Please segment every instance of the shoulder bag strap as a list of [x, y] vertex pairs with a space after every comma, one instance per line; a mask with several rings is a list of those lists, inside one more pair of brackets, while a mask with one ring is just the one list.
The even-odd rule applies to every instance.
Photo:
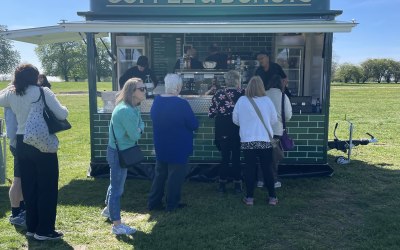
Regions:
[[283, 130], [286, 130], [285, 112], [285, 104], [284, 106], [285, 100], [285, 94], [286, 93], [282, 92], [281, 108], [281, 117], [283, 126]]
[[117, 151], [120, 151], [118, 145], [117, 141], [113, 127], [112, 121], [111, 123], [111, 127], [113, 135], [114, 138]]
[[46, 108], [48, 108], [45, 98], [44, 92], [42, 87], [39, 87], [40, 91], [40, 96], [42, 99]]
[[258, 116], [265, 128], [270, 138], [270, 141], [272, 141], [273, 137], [270, 133], [264, 121], [260, 111], [257, 105], [253, 99], [249, 97], [247, 97], [250, 102], [255, 110]]

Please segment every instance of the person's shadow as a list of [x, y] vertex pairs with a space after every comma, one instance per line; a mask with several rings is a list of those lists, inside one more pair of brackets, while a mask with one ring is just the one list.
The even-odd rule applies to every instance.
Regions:
[[27, 243], [27, 249], [32, 250], [52, 249], [63, 250], [73, 250], [74, 248], [65, 241], [62, 239], [58, 240], [40, 241], [36, 240], [32, 237], [29, 237], [24, 234], [26, 234], [26, 230], [16, 227], [15, 226], [16, 231], [20, 234], [26, 237]]

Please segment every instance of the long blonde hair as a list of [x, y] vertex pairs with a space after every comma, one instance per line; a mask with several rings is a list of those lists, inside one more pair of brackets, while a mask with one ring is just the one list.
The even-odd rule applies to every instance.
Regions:
[[265, 89], [262, 79], [258, 76], [253, 76], [250, 80], [245, 91], [245, 95], [248, 97], [252, 98], [255, 97], [259, 97], [266, 96]]
[[132, 107], [135, 106], [134, 100], [134, 96], [133, 95], [135, 91], [137, 88], [137, 84], [139, 83], [143, 83], [143, 81], [139, 78], [129, 78], [125, 83], [122, 89], [118, 95], [116, 99], [116, 104], [118, 104], [122, 101], [132, 106]]

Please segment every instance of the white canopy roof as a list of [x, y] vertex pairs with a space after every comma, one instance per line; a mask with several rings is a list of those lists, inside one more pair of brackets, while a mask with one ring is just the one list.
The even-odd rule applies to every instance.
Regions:
[[83, 40], [85, 32], [93, 32], [102, 37], [108, 36], [108, 33], [211, 33], [307, 33], [316, 33], [349, 32], [358, 24], [351, 22], [347, 22], [319, 20], [291, 20], [289, 21], [241, 21], [219, 22], [191, 22], [151, 21], [147, 22], [143, 21], [96, 21], [74, 22], [62, 23], [52, 26], [7, 31], [0, 33], [7, 39], [36, 44], [51, 43], [70, 41]]

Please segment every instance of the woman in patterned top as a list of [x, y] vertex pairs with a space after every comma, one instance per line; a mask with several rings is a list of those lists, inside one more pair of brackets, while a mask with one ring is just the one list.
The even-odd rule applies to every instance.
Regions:
[[[233, 122], [240, 127], [241, 148], [243, 152], [246, 165], [244, 173], [247, 194], [242, 201], [247, 205], [253, 205], [254, 199], [254, 191], [255, 185], [257, 164], [259, 160], [269, 194], [267, 201], [270, 205], [276, 205], [278, 201], [275, 193], [273, 173], [271, 165], [272, 161], [272, 146], [271, 142], [273, 135], [273, 126], [278, 120], [275, 108], [270, 98], [266, 96], [264, 86], [260, 77], [256, 76], [251, 78], [246, 89], [246, 96], [241, 97], [236, 104], [233, 113]], [[259, 115], [252, 103], [252, 100], [259, 109]]]
[[[211, 118], [215, 118], [215, 142], [217, 147], [221, 152], [222, 160], [219, 175], [219, 184], [218, 191], [222, 193], [227, 192], [225, 187], [228, 177], [231, 176], [234, 181], [234, 192], [239, 194], [242, 190], [241, 179], [240, 150], [240, 146], [239, 127], [232, 122], [232, 113], [238, 99], [245, 93], [240, 87], [240, 76], [237, 71], [231, 70], [225, 76], [227, 88], [218, 90], [213, 96], [208, 115]], [[232, 168], [229, 168], [230, 161], [232, 164]]]

